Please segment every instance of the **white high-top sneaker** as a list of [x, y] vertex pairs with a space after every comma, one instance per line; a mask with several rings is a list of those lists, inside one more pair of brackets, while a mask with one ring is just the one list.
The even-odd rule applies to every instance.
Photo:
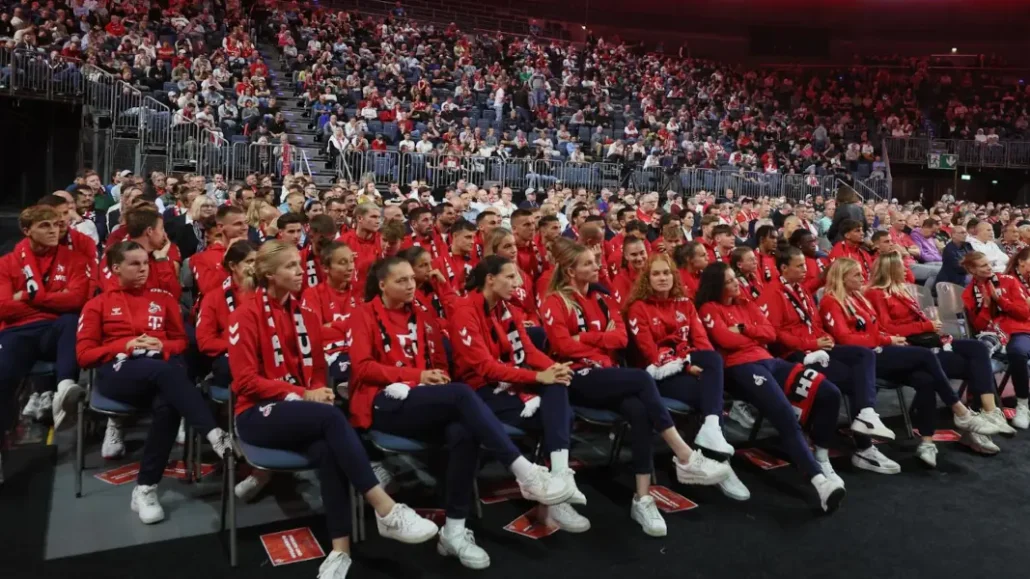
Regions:
[[125, 448], [123, 438], [123, 432], [121, 427], [113, 418], [109, 418], [108, 420], [102, 447], [102, 457], [105, 459], [114, 459], [122, 457], [125, 452]]
[[131, 505], [132, 510], [138, 514], [141, 521], [145, 524], [153, 524], [162, 521], [165, 515], [163, 509], [158, 500], [156, 485], [139, 485], [134, 488], [132, 495]]

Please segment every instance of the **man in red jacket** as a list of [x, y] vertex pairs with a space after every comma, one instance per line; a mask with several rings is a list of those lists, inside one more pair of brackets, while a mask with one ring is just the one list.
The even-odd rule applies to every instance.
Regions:
[[542, 251], [535, 242], [536, 230], [536, 221], [532, 210], [518, 209], [511, 214], [510, 221], [517, 248], [517, 255], [518, 267], [532, 278], [535, 283], [542, 272], [545, 259]]
[[829, 255], [830, 262], [842, 257], [847, 257], [858, 261], [863, 273], [863, 277], [868, 281], [874, 257], [865, 249], [863, 227], [861, 223], [855, 220], [846, 219], [841, 222], [838, 230], [842, 238], [832, 249]]
[[198, 295], [202, 296], [206, 293], [217, 290], [221, 287], [228, 274], [222, 266], [222, 262], [227, 248], [236, 240], [246, 240], [248, 228], [244, 210], [237, 206], [223, 205], [218, 208], [215, 216], [216, 226], [216, 240], [202, 251], [192, 256], [189, 261], [194, 277]]
[[379, 230], [382, 220], [382, 216], [378, 206], [370, 202], [364, 202], [354, 208], [354, 229], [344, 234], [339, 240], [348, 245], [354, 253], [355, 258], [356, 280], [356, 288], [364, 288], [369, 271], [374, 263], [385, 255], [382, 239]]
[[[159, 289], [169, 292], [177, 300], [181, 295], [182, 289], [179, 279], [179, 250], [169, 239], [165, 231], [163, 220], [159, 213], [153, 208], [136, 208], [125, 215], [125, 227], [129, 240], [136, 242], [150, 255], [150, 269], [145, 289]], [[112, 273], [105, 258], [103, 262], [100, 277], [100, 285], [102, 292], [120, 288], [117, 278]]]
[[55, 427], [61, 427], [68, 412], [75, 407], [83, 390], [77, 385], [78, 369], [75, 357], [75, 338], [79, 311], [87, 299], [91, 271], [96, 266], [66, 245], [60, 243], [60, 224], [63, 218], [51, 206], [33, 206], [21, 211], [19, 225], [25, 237], [12, 251], [0, 259], [0, 377], [0, 445], [8, 425], [3, 423], [12, 413], [7, 406], [12, 402], [13, 391], [38, 360], [54, 361], [58, 390], [52, 402]]
[[417, 245], [423, 248], [430, 253], [432, 260], [446, 254], [449, 249], [440, 235], [435, 229], [432, 212], [429, 208], [419, 206], [411, 210], [408, 215], [408, 221], [411, 226], [412, 232], [402, 243], [402, 250]]
[[447, 254], [433, 261], [433, 267], [443, 274], [453, 289], [460, 295], [465, 296], [465, 281], [475, 264], [473, 255], [476, 227], [466, 220], [460, 220], [451, 228], [451, 248]]

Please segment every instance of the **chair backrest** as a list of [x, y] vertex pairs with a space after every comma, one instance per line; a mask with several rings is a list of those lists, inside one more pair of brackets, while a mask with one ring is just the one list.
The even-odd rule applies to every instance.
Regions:
[[938, 282], [936, 286], [940, 319], [947, 326], [957, 327], [960, 333], [965, 336], [972, 336], [972, 330], [969, 325], [962, 298], [963, 287], [957, 284], [946, 282]]

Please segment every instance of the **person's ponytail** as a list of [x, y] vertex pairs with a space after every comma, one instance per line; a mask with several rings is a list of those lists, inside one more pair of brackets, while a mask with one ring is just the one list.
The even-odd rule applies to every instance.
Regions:
[[499, 275], [504, 266], [513, 263], [509, 259], [496, 255], [488, 255], [479, 261], [467, 277], [465, 281], [465, 290], [469, 292], [474, 291], [481, 291], [485, 285], [487, 276], [492, 275]]

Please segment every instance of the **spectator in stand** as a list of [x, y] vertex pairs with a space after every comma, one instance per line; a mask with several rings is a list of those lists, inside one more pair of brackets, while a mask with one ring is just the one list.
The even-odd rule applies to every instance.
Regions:
[[967, 239], [973, 250], [984, 254], [985, 258], [990, 262], [992, 270], [997, 273], [1001, 273], [1005, 271], [1010, 257], [1002, 251], [994, 240], [994, 233], [992, 224], [987, 221], [980, 221], [974, 227], [970, 226], [974, 234]]

